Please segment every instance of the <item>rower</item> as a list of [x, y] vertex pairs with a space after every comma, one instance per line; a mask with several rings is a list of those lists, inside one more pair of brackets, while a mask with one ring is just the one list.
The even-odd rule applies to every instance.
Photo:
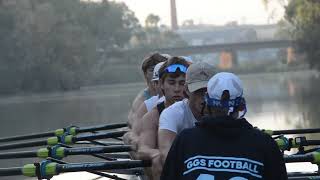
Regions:
[[140, 135], [142, 125], [141, 124], [143, 115], [150, 111], [158, 104], [164, 101], [164, 97], [160, 87], [159, 78], [159, 70], [161, 67], [165, 62], [160, 62], [155, 66], [152, 79], [153, 86], [154, 86], [157, 92], [157, 95], [152, 97], [147, 100], [144, 101], [140, 106], [136, 114], [135, 119], [132, 125], [131, 131], [127, 132], [124, 136], [123, 139], [125, 144], [137, 144], [138, 140], [138, 136]]
[[154, 66], [160, 62], [166, 61], [168, 57], [166, 55], [162, 55], [158, 53], [153, 53], [153, 54], [144, 59], [141, 68], [143, 72], [145, 83], [146, 81], [147, 88], [146, 88], [138, 93], [132, 104], [132, 106], [128, 114], [128, 122], [130, 129], [135, 119], [136, 113], [141, 104], [146, 100], [157, 94], [155, 93], [157, 93], [154, 87], [151, 82]]
[[141, 130], [139, 138], [138, 147], [137, 158], [142, 159], [152, 159], [153, 163], [153, 174], [152, 174], [155, 179], [159, 179], [160, 175], [159, 171], [156, 169], [162, 166], [160, 160], [160, 154], [158, 149], [157, 136], [159, 120], [159, 116], [164, 109], [174, 103], [182, 100], [186, 97], [184, 96], [185, 86], [185, 74], [188, 67], [188, 63], [183, 58], [179, 57], [172, 57], [160, 68], [159, 72], [160, 82], [160, 86], [165, 97], [165, 101], [159, 104], [150, 111], [143, 116], [141, 126]]
[[221, 179], [232, 180], [236, 179], [241, 180], [256, 180], [260, 179], [269, 180], [287, 180], [285, 163], [282, 155], [275, 141], [268, 135], [256, 129], [247, 121], [243, 117], [245, 113], [238, 113], [242, 111], [246, 112], [246, 105], [243, 93], [242, 82], [237, 76], [231, 73], [224, 72], [215, 74], [209, 81], [205, 98], [206, 105], [204, 111], [205, 117], [200, 120], [194, 128], [183, 130], [176, 138], [168, 154], [162, 171], [161, 180], [188, 180]]
[[178, 102], [167, 108], [162, 112], [159, 120], [159, 124], [158, 139], [159, 149], [161, 153], [161, 157], [162, 163], [164, 163], [168, 152], [174, 139], [175, 139], [176, 135], [186, 128], [190, 128], [194, 127], [196, 122], [201, 118], [201, 112], [204, 106], [204, 96], [207, 90], [207, 84], [209, 80], [216, 72], [216, 68], [208, 63], [203, 62], [199, 62], [190, 65], [186, 73], [186, 92], [189, 98], [179, 102]]

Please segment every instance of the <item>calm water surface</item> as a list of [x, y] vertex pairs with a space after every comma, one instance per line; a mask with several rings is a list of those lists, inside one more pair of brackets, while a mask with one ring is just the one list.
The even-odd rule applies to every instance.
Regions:
[[[143, 87], [142, 83], [110, 85], [95, 87], [85, 87], [78, 91], [69, 92], [6, 97], [0, 97], [0, 116], [1, 120], [0, 133], [0, 137], [14, 135], [52, 130], [70, 125], [87, 126], [109, 123], [126, 122], [127, 114], [129, 108], [135, 96]], [[320, 110], [318, 103], [320, 100], [320, 80], [319, 73], [315, 71], [299, 71], [293, 72], [246, 75], [241, 76], [245, 87], [245, 96], [247, 101], [248, 107], [247, 119], [254, 125], [262, 129], [274, 129], [313, 128], [320, 127], [320, 121], [318, 117]], [[26, 160], [2, 161], [0, 167], [19, 166], [23, 164], [32, 162], [32, 159]], [[303, 164], [302, 166], [297, 164], [287, 167], [293, 171], [302, 169], [307, 170], [314, 170], [314, 166]], [[69, 179], [76, 176], [70, 174], [63, 176], [66, 178], [54, 178], [57, 179]], [[76, 179], [86, 179], [88, 174], [82, 174]], [[307, 136], [313, 139], [320, 139], [318, 135]], [[17, 177], [14, 179], [22, 179], [22, 177]]]

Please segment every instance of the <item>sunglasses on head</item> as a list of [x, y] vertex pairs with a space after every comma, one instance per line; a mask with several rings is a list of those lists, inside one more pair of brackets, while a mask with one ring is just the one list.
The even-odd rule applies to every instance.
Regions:
[[181, 72], [186, 73], [187, 69], [187, 67], [183, 65], [179, 64], [174, 64], [169, 66], [164, 70], [170, 73], [174, 73], [175, 72], [179, 69]]
[[160, 78], [165, 72], [170, 73], [174, 73], [178, 71], [178, 68], [180, 72], [185, 73], [186, 73], [187, 69], [187, 67], [181, 64], [173, 64], [165, 68], [164, 72], [160, 74]]

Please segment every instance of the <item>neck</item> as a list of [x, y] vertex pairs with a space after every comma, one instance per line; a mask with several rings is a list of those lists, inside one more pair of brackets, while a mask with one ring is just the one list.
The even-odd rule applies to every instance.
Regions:
[[150, 84], [147, 84], [147, 89], [149, 92], [151, 96], [153, 96], [157, 95], [156, 89]]
[[199, 121], [201, 118], [202, 117], [200, 112], [197, 112], [197, 111], [194, 107], [190, 106], [190, 102], [188, 100], [188, 104], [191, 111], [197, 121]]
[[170, 100], [165, 100], [165, 107], [168, 107], [174, 103], [174, 101]]

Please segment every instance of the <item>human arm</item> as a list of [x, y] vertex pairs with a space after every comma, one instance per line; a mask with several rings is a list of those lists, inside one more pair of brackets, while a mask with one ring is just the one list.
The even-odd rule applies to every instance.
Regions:
[[170, 149], [167, 155], [167, 159], [166, 159], [164, 164], [163, 167], [160, 180], [178, 180], [180, 177], [182, 173], [182, 171], [181, 167], [183, 167], [183, 162], [182, 157], [180, 151], [182, 143], [181, 142], [181, 138], [178, 136], [176, 136], [175, 140], [174, 140]]
[[143, 90], [139, 92], [139, 93], [136, 97], [133, 102], [130, 110], [128, 114], [128, 123], [130, 128], [132, 128], [132, 126], [136, 118], [136, 114], [138, 109], [143, 102], [144, 102], [143, 91]]
[[139, 136], [141, 131], [142, 125], [142, 120], [144, 115], [148, 112], [147, 109], [146, 104], [144, 103], [142, 103], [136, 113], [135, 112], [134, 120], [132, 124], [132, 130], [135, 134]]
[[144, 115], [141, 122], [141, 131], [139, 136], [138, 147], [138, 155], [139, 159], [149, 159], [159, 154], [159, 150], [157, 148], [157, 138], [158, 120], [159, 116], [157, 111], [158, 110], [154, 109], [153, 110]]
[[177, 134], [176, 133], [169, 130], [163, 129], [159, 129], [158, 136], [159, 148], [161, 161], [163, 165], [164, 164], [167, 157], [167, 155], [174, 140]]
[[264, 166], [264, 176], [263, 174], [265, 180], [275, 180], [273, 179], [282, 180], [286, 180], [288, 179], [287, 174], [285, 163], [283, 156], [283, 155], [280, 151], [278, 146], [274, 140], [270, 137], [270, 141], [269, 148], [265, 148], [267, 149]]
[[159, 149], [162, 163], [163, 165], [165, 161], [169, 150], [177, 134], [179, 127], [178, 127], [184, 115], [180, 113], [174, 109], [169, 107], [163, 111], [159, 119], [159, 123], [158, 140]]

